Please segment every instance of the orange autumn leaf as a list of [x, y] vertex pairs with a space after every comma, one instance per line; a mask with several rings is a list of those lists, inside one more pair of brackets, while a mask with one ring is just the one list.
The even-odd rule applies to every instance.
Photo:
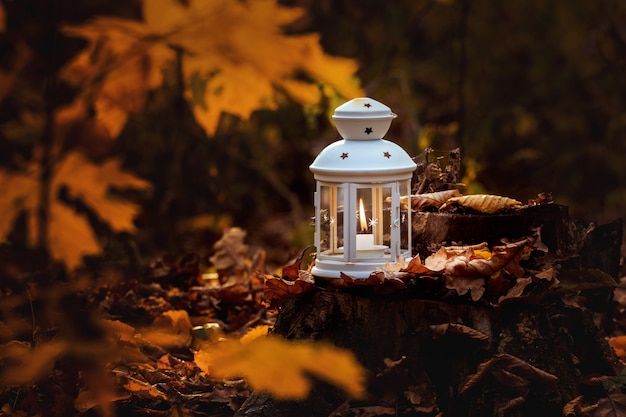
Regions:
[[141, 333], [142, 337], [154, 344], [164, 348], [182, 348], [190, 346], [193, 338], [192, 333], [193, 329], [189, 315], [186, 310], [169, 310], [164, 312], [158, 317], [154, 321], [151, 326]]
[[[118, 160], [113, 159], [97, 165], [78, 152], [68, 152], [56, 165], [50, 182], [49, 221], [47, 225], [47, 239], [45, 243], [53, 259], [63, 262], [72, 271], [82, 263], [83, 256], [99, 254], [102, 250], [101, 245], [93, 231], [86, 215], [78, 212], [58, 199], [61, 190], [66, 190], [68, 196], [81, 201], [116, 232], [135, 232], [135, 227], [132, 222], [139, 211], [138, 206], [111, 194], [112, 189], [132, 188], [142, 190], [150, 188], [150, 184], [122, 170]], [[21, 172], [14, 172], [0, 169], [0, 209], [5, 215], [0, 220], [0, 241], [8, 236], [17, 217], [22, 213], [26, 213], [28, 232], [28, 241], [31, 246], [37, 245], [40, 239], [39, 232], [39, 208], [41, 204], [39, 198], [40, 176], [38, 166], [34, 163], [29, 169]]]
[[62, 341], [54, 341], [37, 344], [34, 348], [29, 344], [14, 340], [0, 347], [0, 360], [6, 365], [0, 373], [0, 383], [2, 386], [11, 385], [22, 385], [35, 383], [39, 379], [49, 374], [53, 367], [57, 358], [62, 354], [67, 351], [68, 345]]
[[[356, 64], [353, 60], [330, 56], [324, 53], [317, 34], [290, 36], [284, 34], [283, 28], [303, 15], [303, 10], [279, 5], [276, 0], [257, 0], [246, 2], [190, 0], [186, 2], [174, 0], [142, 0], [143, 21], [109, 17], [97, 17], [85, 25], [65, 27], [65, 34], [86, 39], [90, 44], [61, 71], [62, 78], [82, 88], [81, 98], [96, 111], [98, 119], [108, 126], [113, 137], [117, 136], [129, 113], [141, 108], [149, 91], [163, 84], [162, 68], [179, 57], [183, 63], [184, 93], [198, 122], [209, 135], [215, 134], [222, 113], [233, 114], [245, 120], [257, 109], [278, 107], [276, 92], [285, 92], [295, 100], [306, 105], [317, 104], [322, 97], [320, 91], [328, 95], [338, 93], [346, 98], [363, 94], [355, 81]], [[297, 73], [305, 73], [316, 82], [330, 88], [322, 89], [313, 83], [301, 81]]]
[[195, 356], [195, 362], [204, 371], [214, 378], [244, 377], [254, 390], [271, 394], [275, 398], [283, 400], [305, 399], [311, 387], [310, 375], [337, 386], [353, 397], [361, 397], [364, 392], [365, 372], [351, 352], [320, 342], [297, 342], [289, 341], [273, 335], [263, 337], [259, 337], [247, 343], [240, 343], [236, 341], [225, 341], [198, 351]]
[[132, 222], [133, 218], [139, 213], [139, 206], [112, 196], [109, 191], [118, 188], [131, 188], [139, 190], [144, 190], [150, 188], [150, 183], [122, 170], [120, 159], [110, 159], [101, 164], [94, 164], [78, 152], [70, 152], [61, 163], [52, 183], [53, 190], [66, 186], [71, 197], [79, 199], [87, 205], [116, 232], [135, 232], [135, 227]]
[[617, 336], [615, 337], [610, 337], [608, 340], [609, 346], [615, 351], [616, 355], [622, 358], [626, 358], [626, 336]]

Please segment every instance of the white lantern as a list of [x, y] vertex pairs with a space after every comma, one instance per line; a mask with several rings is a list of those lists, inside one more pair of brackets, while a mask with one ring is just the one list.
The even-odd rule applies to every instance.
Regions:
[[366, 278], [379, 267], [396, 263], [402, 258], [411, 258], [411, 205], [401, 204], [401, 196], [410, 196], [412, 175], [417, 166], [409, 155], [397, 144], [383, 139], [396, 115], [387, 106], [370, 98], [356, 98], [336, 108], [333, 117], [337, 129], [343, 138], [323, 149], [310, 166], [316, 180], [315, 205], [315, 244], [317, 253], [312, 275], [325, 278], [339, 278], [341, 271], [356, 278]]

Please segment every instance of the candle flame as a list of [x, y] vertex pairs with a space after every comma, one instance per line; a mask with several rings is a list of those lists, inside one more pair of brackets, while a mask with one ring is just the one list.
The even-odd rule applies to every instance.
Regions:
[[364, 208], [363, 201], [364, 200], [360, 199], [359, 204], [359, 217], [361, 229], [362, 233], [367, 231], [367, 221]]

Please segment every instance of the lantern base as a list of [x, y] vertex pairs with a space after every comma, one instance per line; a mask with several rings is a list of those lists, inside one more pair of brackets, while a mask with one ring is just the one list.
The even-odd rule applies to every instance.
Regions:
[[[312, 269], [311, 272], [313, 276], [321, 278], [340, 278], [342, 273], [346, 274], [358, 279], [366, 279], [378, 268], [382, 268], [387, 264], [394, 265], [398, 262], [395, 262], [388, 260], [380, 262], [373, 261], [345, 262], [332, 261], [320, 259], [316, 259], [315, 264]], [[410, 261], [410, 259], [406, 259], [406, 263]]]

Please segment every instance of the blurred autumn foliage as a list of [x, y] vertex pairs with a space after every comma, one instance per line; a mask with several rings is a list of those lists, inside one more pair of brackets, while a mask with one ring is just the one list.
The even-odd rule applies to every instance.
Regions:
[[[345, 99], [364, 94], [386, 103], [400, 116], [388, 135], [416, 156], [425, 148], [447, 149], [461, 147], [468, 193], [490, 192], [524, 201], [542, 191], [552, 191], [556, 201], [570, 206], [574, 214], [602, 220], [620, 216], [626, 206], [625, 176], [621, 162], [626, 154], [624, 99], [625, 6], [608, 0], [555, 4], [538, 1], [501, 5], [468, 1], [403, 1], [389, 5], [373, 1], [249, 1], [135, 0], [123, 3], [25, 0], [3, 2], [1, 94], [2, 100], [0, 166], [3, 184], [0, 235], [13, 249], [36, 248], [73, 270], [85, 255], [103, 255], [107, 261], [137, 264], [159, 251], [188, 249], [216, 241], [226, 225], [244, 226], [255, 243], [273, 247], [278, 254], [311, 241], [307, 220], [311, 214], [313, 181], [307, 168], [318, 150], [337, 137], [327, 115]], [[67, 161], [74, 163], [74, 182], [54, 178]], [[119, 180], [106, 184], [110, 164], [117, 164]], [[104, 182], [86, 196], [93, 175], [100, 175]], [[63, 238], [58, 230], [75, 230], [76, 239]]]

